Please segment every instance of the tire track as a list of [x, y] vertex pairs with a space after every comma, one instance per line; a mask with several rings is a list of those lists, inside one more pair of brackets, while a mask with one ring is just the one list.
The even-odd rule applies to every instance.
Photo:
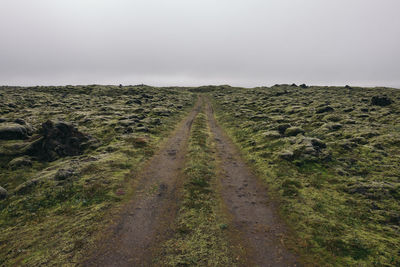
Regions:
[[217, 123], [215, 119], [212, 107], [207, 98], [206, 103], [206, 113], [215, 142], [221, 171], [220, 175], [221, 191], [222, 199], [231, 217], [234, 229], [243, 241], [246, 248], [247, 266], [298, 266], [296, 257], [284, 247], [283, 240], [285, 233], [285, 227], [279, 219], [275, 208], [268, 197], [266, 188], [260, 183], [258, 179], [251, 171], [240, 157], [239, 151]]
[[133, 200], [124, 208], [116, 224], [111, 226], [106, 237], [97, 244], [94, 251], [82, 265], [87, 266], [151, 266], [154, 251], [167, 235], [170, 224], [174, 219], [176, 215], [179, 189], [179, 177], [184, 163], [188, 139], [193, 122], [200, 110], [202, 105], [202, 99], [199, 99], [194, 108], [190, 113], [179, 125], [175, 131], [168, 139], [165, 144], [153, 158], [148, 162], [139, 175], [137, 179], [140, 181]]

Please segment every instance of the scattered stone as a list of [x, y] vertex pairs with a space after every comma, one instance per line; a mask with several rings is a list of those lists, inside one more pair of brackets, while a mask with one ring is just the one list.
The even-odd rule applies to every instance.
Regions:
[[316, 113], [319, 114], [329, 112], [335, 111], [334, 110], [333, 108], [329, 106], [324, 106], [326, 107], [321, 107], [316, 110]]
[[7, 198], [8, 194], [7, 190], [0, 186], [0, 200]]
[[347, 113], [351, 112], [355, 110], [352, 106], [351, 108], [347, 108], [343, 110], [343, 111]]
[[352, 194], [358, 194], [362, 195], [367, 198], [376, 200], [386, 198], [391, 198], [395, 187], [394, 186], [393, 184], [385, 182], [370, 182], [368, 183], [359, 183], [351, 185], [348, 186], [345, 190], [347, 193]]
[[388, 97], [386, 96], [373, 96], [371, 100], [371, 104], [373, 105], [380, 106], [387, 106], [391, 104], [392, 104], [393, 101]]
[[30, 158], [25, 156], [21, 157], [16, 158], [9, 162], [8, 167], [9, 165], [9, 168], [13, 169], [13, 170], [24, 167], [32, 167], [32, 162]]
[[324, 125], [325, 128], [331, 131], [336, 131], [342, 128], [343, 126], [342, 124], [338, 123], [328, 123]]
[[284, 133], [287, 136], [297, 136], [299, 134], [304, 134], [305, 132], [304, 130], [299, 127], [290, 127], [286, 129]]
[[320, 160], [324, 160], [329, 159], [330, 155], [323, 150], [326, 148], [326, 144], [318, 138], [314, 138], [301, 136], [302, 137], [297, 138], [297, 142], [293, 146], [293, 150], [286, 150], [279, 153], [278, 156], [283, 159], [291, 161], [295, 159], [299, 159], [299, 158], [311, 160], [319, 159]]
[[22, 125], [26, 125], [27, 123], [26, 124], [25, 120], [18, 118], [13, 121], [16, 123]]
[[261, 134], [267, 138], [273, 139], [278, 138], [282, 137], [281, 136], [281, 134], [277, 131], [268, 131]]
[[40, 180], [42, 179], [36, 178], [27, 181], [20, 185], [15, 189], [15, 192], [18, 194], [25, 194], [31, 191], [33, 188], [43, 182]]
[[159, 108], [154, 108], [152, 111], [154, 114], [162, 116], [167, 116], [172, 112], [168, 109], [164, 108], [157, 107]]
[[341, 121], [342, 119], [343, 118], [339, 116], [334, 114], [328, 114], [330, 115], [326, 115], [324, 118], [326, 121], [337, 122]]
[[277, 129], [280, 134], [284, 134], [286, 130], [287, 129], [292, 126], [289, 124], [281, 124], [279, 125], [278, 125]]
[[281, 158], [285, 160], [289, 160], [289, 161], [294, 159], [294, 155], [293, 151], [287, 150], [285, 150], [281, 152], [277, 155]]
[[59, 169], [55, 175], [54, 178], [55, 180], [60, 181], [65, 180], [76, 175], [76, 173], [74, 169]]
[[149, 132], [149, 128], [144, 126], [139, 126], [141, 127], [137, 127], [136, 130], [138, 132]]

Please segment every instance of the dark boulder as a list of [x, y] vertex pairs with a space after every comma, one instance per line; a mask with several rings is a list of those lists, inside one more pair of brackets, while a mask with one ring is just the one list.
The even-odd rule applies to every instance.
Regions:
[[4, 199], [6, 198], [8, 194], [7, 190], [0, 186], [0, 200]]
[[287, 129], [291, 127], [291, 125], [289, 124], [281, 124], [277, 126], [277, 130], [280, 134], [284, 134], [286, 130]]
[[0, 140], [23, 140], [28, 138], [31, 133], [30, 129], [25, 126], [17, 124], [6, 124], [1, 126], [0, 127]]
[[335, 111], [334, 110], [333, 108], [329, 106], [325, 106], [325, 107], [318, 108], [316, 111], [317, 114], [329, 112]]
[[59, 121], [55, 122], [49, 120], [42, 124], [42, 128], [40, 131], [41, 137], [32, 143], [27, 150], [28, 155], [34, 156], [43, 161], [53, 161], [61, 157], [70, 156], [74, 156], [82, 154], [84, 150], [97, 141], [90, 136], [80, 132], [71, 124]]
[[392, 100], [389, 97], [385, 96], [373, 96], [371, 100], [371, 104], [373, 105], [380, 106], [387, 106], [391, 104], [392, 104]]

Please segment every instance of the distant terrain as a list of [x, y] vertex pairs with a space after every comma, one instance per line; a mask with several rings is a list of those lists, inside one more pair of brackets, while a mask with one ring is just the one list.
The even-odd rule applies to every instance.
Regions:
[[67, 265], [99, 266], [111, 264], [126, 266], [141, 264], [162, 266], [400, 266], [400, 90], [391, 88], [326, 87], [291, 84], [252, 88], [239, 88], [226, 85], [193, 87], [109, 86], [96, 85], [72, 86], [0, 87], [0, 266]]

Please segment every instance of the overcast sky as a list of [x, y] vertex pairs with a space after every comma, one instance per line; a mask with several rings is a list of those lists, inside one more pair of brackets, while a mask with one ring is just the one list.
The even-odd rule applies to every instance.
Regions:
[[247, 87], [280, 83], [298, 83], [333, 85], [391, 86], [400, 88], [400, 0], [394, 0], [79, 0], [0, 0], [0, 85], [117, 84], [182, 85], [227, 84]]

